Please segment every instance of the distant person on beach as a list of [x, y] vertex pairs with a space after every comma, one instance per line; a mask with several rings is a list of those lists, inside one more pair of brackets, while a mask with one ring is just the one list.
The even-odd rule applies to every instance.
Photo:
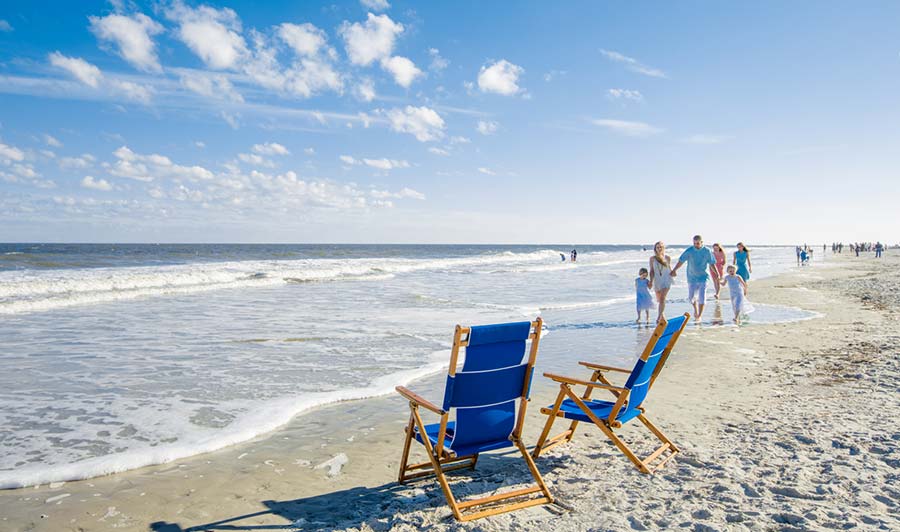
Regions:
[[721, 286], [720, 281], [724, 276], [724, 271], [727, 258], [725, 253], [719, 243], [714, 243], [712, 250], [713, 256], [715, 259], [715, 263], [710, 270], [715, 288], [715, 298], [719, 300], [719, 295]]
[[649, 287], [655, 290], [658, 304], [658, 312], [657, 323], [664, 319], [664, 312], [666, 304], [666, 298], [672, 284], [673, 280], [671, 273], [671, 257], [665, 253], [665, 244], [661, 241], [657, 241], [654, 246], [654, 256], [650, 258], [649, 265], [649, 273], [650, 283]]
[[737, 247], [737, 251], [734, 252], [733, 257], [733, 263], [736, 267], [737, 274], [746, 282], [749, 281], [750, 275], [752, 272], [752, 264], [750, 258], [750, 250], [745, 246], [743, 242], [738, 242]]
[[800, 251], [800, 264], [804, 266], [808, 264], [808, 255], [806, 250], [805, 249]]
[[876, 242], [875, 249], [875, 257], [877, 258], [881, 258], [883, 253], [884, 247], [880, 242]]
[[802, 249], [799, 245], [797, 246], [796, 247], [796, 251], [797, 265], [800, 266], [801, 262], [801, 255]]
[[639, 277], [635, 279], [636, 299], [636, 304], [637, 316], [636, 323], [640, 323], [641, 311], [645, 313], [645, 322], [649, 324], [649, 311], [653, 306], [652, 296], [650, 292], [650, 281], [648, 278], [648, 268], [639, 268]]
[[563, 262], [567, 261], [566, 260], [566, 258], [565, 254], [561, 253], [560, 254], [562, 263]]
[[736, 274], [737, 268], [733, 265], [727, 266], [727, 274], [722, 281], [722, 284], [728, 284], [734, 316], [734, 323], [740, 325], [741, 321], [741, 315], [750, 312], [751, 308], [749, 302], [746, 298], [748, 290], [747, 284], [741, 276]]
[[571, 252], [571, 261], [574, 262], [577, 260], [577, 250], [575, 249], [574, 248]]
[[702, 236], [696, 234], [693, 238], [693, 246], [686, 249], [679, 258], [670, 275], [674, 278], [684, 262], [688, 263], [687, 271], [689, 298], [693, 307], [695, 320], [700, 321], [705, 304], [706, 287], [709, 276], [706, 269], [715, 264], [715, 260], [710, 250], [703, 246]]

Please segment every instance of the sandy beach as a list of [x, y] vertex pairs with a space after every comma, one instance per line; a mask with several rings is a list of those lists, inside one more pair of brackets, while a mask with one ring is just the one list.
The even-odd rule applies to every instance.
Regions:
[[[769, 325], [752, 324], [739, 328], [689, 325], [647, 402], [647, 415], [684, 451], [655, 476], [641, 475], [597, 430], [582, 426], [572, 444], [555, 448], [536, 462], [558, 503], [462, 524], [453, 521], [437, 483], [430, 480], [399, 486], [395, 481], [408, 408], [398, 396], [330, 405], [298, 417], [284, 427], [256, 440], [185, 460], [94, 479], [0, 492], [0, 529], [7, 531], [194, 530], [647, 530], [678, 528], [700, 531], [727, 530], [900, 529], [900, 394], [900, 364], [898, 360], [900, 285], [895, 276], [900, 257], [893, 249], [882, 260], [828, 255], [826, 261], [750, 284], [753, 302], [794, 306], [819, 313], [816, 319]], [[453, 488], [460, 497], [504, 489], [528, 481], [523, 461], [510, 454], [483, 455], [474, 473], [453, 474]], [[532, 446], [544, 421], [538, 408], [551, 402], [558, 388], [537, 375], [524, 440]], [[437, 375], [415, 382], [410, 388], [438, 401], [443, 377]], [[628, 426], [620, 433], [640, 451], [652, 443], [640, 427]], [[586, 378], [573, 364], [560, 367], [544, 358], [537, 368]], [[566, 331], [557, 331], [545, 341], [564, 345]], [[589, 346], [575, 346], [590, 360]]]

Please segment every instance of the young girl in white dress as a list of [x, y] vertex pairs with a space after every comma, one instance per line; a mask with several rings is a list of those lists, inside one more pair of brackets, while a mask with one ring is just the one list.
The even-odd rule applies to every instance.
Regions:
[[636, 304], [637, 316], [636, 323], [640, 323], [641, 312], [645, 312], [645, 321], [649, 324], [649, 311], [653, 306], [653, 300], [650, 291], [650, 282], [648, 278], [648, 270], [645, 268], [639, 268], [639, 277], [635, 279], [636, 299]]
[[734, 322], [740, 326], [741, 321], [741, 315], [750, 313], [753, 309], [747, 297], [747, 293], [748, 289], [747, 284], [743, 278], [736, 274], [737, 268], [733, 265], [727, 266], [727, 273], [721, 281], [722, 285], [727, 285], [729, 289], [732, 306], [734, 314]]

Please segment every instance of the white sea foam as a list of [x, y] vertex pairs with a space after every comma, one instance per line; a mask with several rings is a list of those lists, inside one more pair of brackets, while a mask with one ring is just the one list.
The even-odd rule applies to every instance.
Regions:
[[559, 255], [550, 249], [528, 253], [505, 252], [471, 257], [432, 259], [383, 258], [338, 260], [326, 259], [222, 262], [167, 266], [0, 272], [0, 315], [51, 310], [62, 307], [166, 295], [174, 295], [232, 288], [272, 286], [289, 282], [293, 283], [350, 280], [385, 280], [396, 274], [432, 270], [474, 269], [552, 260]]
[[225, 428], [213, 431], [199, 432], [184, 435], [174, 443], [154, 446], [136, 446], [122, 452], [60, 465], [36, 465], [26, 466], [10, 471], [0, 471], [0, 489], [20, 488], [54, 482], [81, 480], [157, 464], [161, 464], [202, 453], [211, 452], [228, 446], [246, 441], [273, 430], [287, 423], [297, 415], [314, 408], [338, 402], [371, 398], [391, 393], [394, 387], [437, 372], [446, 367], [450, 356], [445, 349], [432, 353], [423, 366], [381, 376], [373, 380], [368, 386], [327, 392], [307, 393], [296, 396], [282, 398], [253, 406], [252, 412], [238, 418]]

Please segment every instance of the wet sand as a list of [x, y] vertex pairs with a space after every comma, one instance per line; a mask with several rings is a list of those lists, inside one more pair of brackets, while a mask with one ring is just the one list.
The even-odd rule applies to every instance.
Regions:
[[[0, 492], [0, 530], [94, 531], [99, 530], [361, 530], [605, 530], [677, 528], [711, 530], [900, 529], [900, 393], [900, 364], [898, 360], [900, 285], [896, 277], [900, 257], [893, 249], [883, 260], [845, 256], [750, 284], [753, 302], [796, 306], [822, 314], [820, 318], [783, 324], [715, 327], [689, 325], [647, 402], [647, 415], [684, 451], [655, 476], [643, 476], [596, 430], [584, 426], [571, 444], [553, 449], [537, 462], [559, 503], [463, 524], [454, 522], [436, 483], [430, 480], [401, 486], [394, 484], [408, 408], [398, 396], [351, 402], [316, 409], [263, 438], [191, 459], [95, 479]], [[476, 471], [453, 475], [453, 487], [460, 496], [483, 494], [528, 481], [524, 463], [510, 453], [483, 455]], [[551, 402], [557, 390], [548, 380], [536, 377], [524, 440], [532, 445], [543, 423], [539, 407]], [[414, 383], [411, 388], [438, 401], [444, 377], [437, 375]], [[620, 432], [638, 450], [650, 449], [648, 434], [637, 423]], [[565, 373], [586, 378], [573, 364]], [[589, 358], [591, 346], [572, 346]], [[565, 341], [565, 332], [559, 331], [553, 341]]]

